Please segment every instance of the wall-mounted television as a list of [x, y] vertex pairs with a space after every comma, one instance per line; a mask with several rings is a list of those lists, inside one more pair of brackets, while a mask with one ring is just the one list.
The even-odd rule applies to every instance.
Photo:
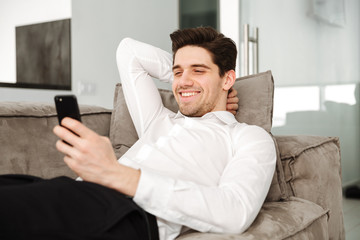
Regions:
[[16, 27], [16, 83], [6, 83], [7, 87], [35, 88], [44, 89], [48, 89], [71, 90], [71, 35], [70, 37], [71, 24], [70, 19], [60, 20]]

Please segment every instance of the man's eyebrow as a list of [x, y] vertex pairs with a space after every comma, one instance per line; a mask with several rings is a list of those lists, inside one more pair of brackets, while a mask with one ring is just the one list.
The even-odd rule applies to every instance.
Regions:
[[[204, 64], [193, 64], [189, 66], [193, 67], [191, 68], [200, 67], [208, 69], [212, 69], [210, 67]], [[178, 69], [182, 67], [180, 65], [176, 65], [174, 66], [173, 66], [172, 70], [175, 71], [173, 70]]]
[[193, 67], [200, 67], [208, 69], [210, 69], [210, 67], [204, 64], [194, 64], [190, 66]]
[[173, 66], [172, 70], [174, 71], [176, 69], [182, 68], [179, 66], [181, 65], [177, 65]]

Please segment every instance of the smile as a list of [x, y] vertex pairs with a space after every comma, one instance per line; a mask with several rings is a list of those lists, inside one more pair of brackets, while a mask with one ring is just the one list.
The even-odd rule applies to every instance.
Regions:
[[182, 97], [188, 97], [197, 95], [199, 92], [182, 92], [180, 93]]

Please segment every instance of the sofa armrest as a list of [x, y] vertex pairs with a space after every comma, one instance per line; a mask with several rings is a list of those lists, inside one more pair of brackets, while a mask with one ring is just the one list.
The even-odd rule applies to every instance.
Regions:
[[327, 211], [315, 203], [299, 198], [291, 197], [288, 200], [275, 202], [265, 202], [255, 220], [247, 230], [240, 234], [199, 233], [193, 230], [189, 230], [180, 235], [176, 240], [255, 240], [265, 240], [263, 239], [271, 240], [276, 239], [280, 240], [284, 239], [289, 240], [310, 239], [315, 240], [322, 239], [329, 239], [328, 234]]
[[[0, 174], [28, 174], [46, 178], [50, 178], [63, 175], [71, 177], [76, 177], [63, 161], [63, 155], [56, 150], [55, 145], [58, 138], [52, 132], [54, 126], [58, 124], [57, 115], [53, 104], [33, 103], [23, 102], [0, 102]], [[91, 129], [103, 136], [109, 136], [111, 110], [93, 106], [80, 106], [80, 110], [83, 123]]]
[[274, 136], [278, 144], [282, 163], [284, 169], [285, 179], [287, 185], [288, 191], [291, 195], [311, 201], [321, 206], [325, 209], [329, 209], [329, 239], [344, 239], [344, 231], [342, 207], [342, 195], [340, 149], [339, 139], [335, 137], [307, 136]]

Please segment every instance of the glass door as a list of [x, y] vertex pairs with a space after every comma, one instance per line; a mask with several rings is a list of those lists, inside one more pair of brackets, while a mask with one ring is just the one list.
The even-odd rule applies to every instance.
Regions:
[[[304, 1], [266, 0], [241, 0], [239, 8], [240, 27], [243, 33], [244, 24], [249, 24], [249, 33], [250, 37], [254, 36], [254, 29], [258, 27], [258, 72], [271, 70], [275, 80], [275, 94], [273, 132], [276, 135], [308, 135], [339, 136], [341, 145], [343, 185], [350, 185], [360, 180], [360, 115], [359, 111], [360, 53], [360, 2], [356, 0], [323, 1], [319, 0]], [[250, 75], [252, 70], [254, 66], [250, 66]]]

